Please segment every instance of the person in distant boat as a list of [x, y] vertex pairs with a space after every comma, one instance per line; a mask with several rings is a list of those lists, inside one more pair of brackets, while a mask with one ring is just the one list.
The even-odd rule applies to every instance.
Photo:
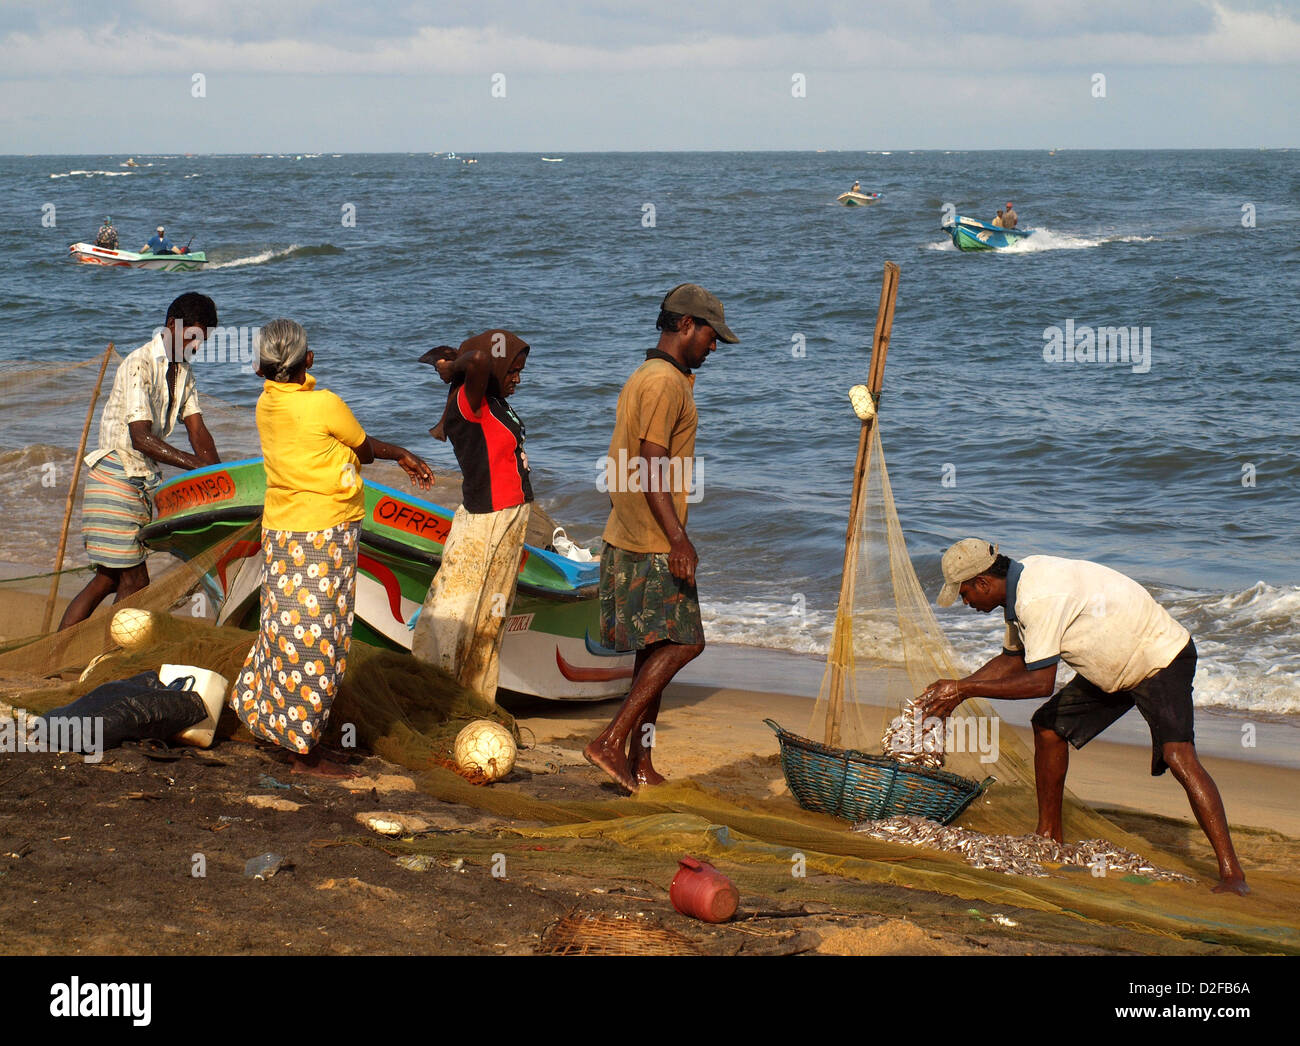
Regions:
[[860, 182], [856, 179], [850, 191], [856, 193], [860, 192]]
[[420, 362], [434, 365], [441, 379], [450, 385], [440, 421], [429, 433], [439, 440], [449, 440], [463, 474], [462, 504], [456, 509], [439, 566], [413, 629], [412, 655], [440, 667], [489, 702], [495, 702], [499, 676], [499, 656], [510, 606], [513, 602], [533, 498], [523, 422], [506, 401], [517, 390], [531, 347], [511, 330], [492, 329], [469, 338], [456, 349], [442, 345], [422, 355]]
[[228, 703], [253, 735], [293, 752], [293, 770], [325, 776], [355, 776], [345, 768], [322, 764], [318, 745], [347, 667], [354, 611], [353, 604], [365, 496], [358, 467], [379, 458], [396, 461], [422, 490], [435, 482], [429, 465], [408, 451], [368, 435], [339, 396], [317, 386], [309, 371], [315, 361], [304, 328], [290, 319], [278, 318], [260, 328], [257, 341], [258, 371], [265, 383], [255, 409], [265, 465], [266, 489], [261, 537], [264, 565], [259, 633], [235, 679]]
[[[958, 599], [984, 614], [1003, 607], [1007, 634], [1002, 651], [970, 676], [934, 681], [920, 696], [924, 715], [945, 719], [968, 697], [1015, 700], [1049, 698], [1032, 716], [1038, 808], [1037, 834], [1063, 843], [1062, 805], [1070, 746], [1081, 748], [1135, 706], [1149, 725], [1152, 740], [1151, 775], [1158, 776], [1170, 768], [1187, 795], [1195, 817], [1215, 851], [1221, 877], [1213, 892], [1250, 892], [1232, 843], [1220, 792], [1197, 758], [1194, 744], [1192, 687], [1198, 654], [1190, 634], [1140, 584], [1103, 564], [1038, 555], [1016, 561], [998, 553], [998, 546], [970, 537], [946, 549], [941, 562], [944, 583], [935, 602], [948, 607]], [[1053, 696], [1058, 664], [1064, 662], [1076, 671], [1075, 677]]]
[[698, 418], [693, 395], [694, 371], [716, 350], [717, 340], [732, 344], [740, 341], [725, 322], [723, 306], [717, 297], [696, 284], [680, 284], [664, 297], [656, 324], [661, 337], [620, 391], [603, 480], [611, 502], [600, 569], [601, 644], [609, 649], [637, 652], [630, 692], [612, 721], [584, 750], [585, 758], [630, 792], [665, 781], [652, 765], [655, 728], [663, 691], [679, 671], [702, 653], [705, 645], [696, 584], [697, 553], [686, 531], [688, 495], [701, 478], [696, 470], [695, 440]]
[[157, 226], [156, 232], [141, 249], [139, 253], [167, 254], [184, 252], [175, 248], [170, 240], [166, 238], [164, 226]]
[[999, 208], [996, 215], [991, 223], [993, 226], [1000, 227], [1004, 227], [1005, 221], [1003, 209]]
[[1004, 207], [1002, 227], [1012, 229], [1017, 227], [1018, 217], [1014, 210], [1012, 202], [1008, 201]]
[[119, 241], [118, 234], [112, 223], [111, 217], [106, 217], [97, 234], [95, 246], [106, 249], [117, 250]]
[[[165, 325], [150, 342], [130, 353], [118, 367], [110, 394], [101, 414], [97, 449], [85, 458], [88, 471], [83, 498], [83, 535], [87, 555], [97, 571], [85, 588], [68, 604], [59, 630], [85, 620], [110, 593], [117, 603], [150, 584], [140, 532], [152, 519], [152, 494], [161, 481], [160, 464], [188, 471], [217, 463], [221, 460], [200, 411], [195, 382], [188, 360], [219, 322], [214, 302], [204, 295], [191, 291], [176, 298], [167, 309]], [[166, 443], [179, 419], [185, 426], [193, 452], [188, 454]]]

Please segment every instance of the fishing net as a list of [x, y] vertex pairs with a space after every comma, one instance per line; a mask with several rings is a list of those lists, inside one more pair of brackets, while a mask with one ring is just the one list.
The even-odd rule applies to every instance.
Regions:
[[[438, 800], [476, 808], [499, 819], [499, 828], [487, 835], [460, 832], [380, 842], [386, 851], [488, 860], [504, 852], [512, 876], [566, 872], [611, 883], [648, 880], [666, 886], [682, 853], [704, 856], [736, 879], [742, 894], [822, 901], [845, 911], [907, 911], [927, 905], [944, 913], [1011, 908], [1046, 917], [1041, 939], [1109, 947], [1120, 934], [1137, 951], [1157, 953], [1203, 946], [1300, 953], [1300, 884], [1295, 843], [1270, 833], [1235, 832], [1254, 892], [1249, 899], [1212, 895], [1207, 889], [1213, 870], [1194, 825], [1151, 831], [1154, 819], [1117, 824], [1071, 796], [1066, 801], [1066, 840], [1100, 838], [1138, 854], [1160, 869], [1195, 876], [1197, 883], [1155, 882], [1140, 875], [1094, 875], [1047, 866], [1047, 877], [1030, 878], [972, 866], [957, 855], [870, 837], [844, 821], [802, 809], [787, 795], [774, 795], [765, 782], [715, 777], [708, 785], [681, 779], [631, 798], [556, 800], [535, 795], [527, 773], [485, 788], [446, 770], [452, 739], [468, 719], [492, 717], [518, 733], [508, 713], [466, 692], [432, 666], [355, 644], [325, 741], [337, 743], [346, 724], [355, 724], [357, 744], [411, 770], [420, 789]], [[870, 427], [858, 525], [850, 539], [850, 566], [827, 674], [807, 736], [824, 741], [833, 675], [843, 683], [836, 744], [879, 753], [882, 730], [931, 680], [964, 674], [911, 567], [889, 484], [878, 426]], [[122, 652], [109, 633], [110, 608], [63, 634], [33, 638], [44, 594], [27, 592], [26, 631], [13, 631], [0, 649], [0, 700], [36, 712], [65, 704], [100, 682], [168, 663], [197, 665], [233, 679], [252, 642], [252, 634], [213, 625], [214, 608], [195, 600], [202, 578], [235, 542], [257, 537], [255, 523], [186, 562], [159, 563], [150, 586], [122, 604], [150, 611], [158, 618], [145, 648]], [[991, 774], [997, 782], [958, 819], [965, 830], [1019, 835], [1033, 828], [1036, 816], [1031, 753], [983, 702], [968, 702], [958, 711], [976, 720], [975, 742], [947, 755], [946, 769], [978, 781]], [[0, 448], [29, 448], [34, 440], [0, 433]], [[0, 598], [11, 603], [29, 581], [0, 586]], [[228, 711], [217, 740], [239, 728]], [[979, 745], [998, 721], [997, 746]], [[250, 417], [231, 417], [255, 436]], [[11, 393], [0, 390], [1, 418]], [[66, 447], [66, 430], [50, 446]], [[881, 886], [909, 888], [882, 895]]]

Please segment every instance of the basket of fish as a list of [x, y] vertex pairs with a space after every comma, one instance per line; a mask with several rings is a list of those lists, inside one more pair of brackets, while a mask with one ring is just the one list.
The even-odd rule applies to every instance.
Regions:
[[989, 776], [980, 783], [944, 770], [908, 764], [884, 756], [830, 747], [786, 731], [774, 721], [766, 718], [765, 723], [778, 735], [783, 773], [792, 792], [802, 808], [857, 822], [907, 815], [919, 816], [945, 824], [951, 823], [994, 781]]

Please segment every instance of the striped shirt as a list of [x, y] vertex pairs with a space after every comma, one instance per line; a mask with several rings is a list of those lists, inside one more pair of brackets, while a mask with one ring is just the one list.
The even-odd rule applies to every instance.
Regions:
[[200, 412], [195, 381], [190, 366], [185, 362], [178, 363], [176, 377], [177, 394], [173, 397], [169, 413], [167, 378], [169, 363], [161, 335], [156, 335], [153, 340], [130, 353], [118, 367], [111, 392], [101, 414], [97, 449], [84, 458], [86, 465], [91, 468], [114, 450], [128, 477], [158, 478], [161, 473], [156, 462], [133, 448], [129, 427], [132, 422], [150, 420], [152, 434], [165, 442], [171, 434], [177, 422]]

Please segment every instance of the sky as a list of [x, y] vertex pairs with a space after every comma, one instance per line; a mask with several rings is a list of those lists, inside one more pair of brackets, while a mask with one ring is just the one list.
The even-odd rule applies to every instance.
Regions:
[[1118, 148], [1274, 148], [1300, 145], [1300, 0], [749, 0], [745, 4], [679, 0], [622, 3], [579, 0], [478, 0], [471, 4], [305, 0], [0, 0], [0, 153], [505, 151]]

